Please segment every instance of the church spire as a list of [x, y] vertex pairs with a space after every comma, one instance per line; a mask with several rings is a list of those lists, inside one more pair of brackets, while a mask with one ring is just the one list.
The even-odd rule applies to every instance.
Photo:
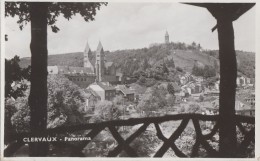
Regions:
[[83, 53], [84, 57], [83, 60], [84, 64], [83, 62], [83, 67], [87, 68], [91, 68], [91, 69], [93, 72], [94, 74], [94, 68], [92, 64], [90, 62], [91, 52], [88, 42], [87, 43], [85, 49]]
[[103, 47], [100, 41], [99, 42], [96, 52], [96, 75], [97, 81], [101, 82], [103, 80], [103, 76], [105, 71], [104, 70], [105, 67], [104, 62], [104, 52]]
[[88, 53], [90, 50], [90, 46], [89, 48], [88, 40], [84, 51], [86, 53]]
[[103, 46], [102, 45], [100, 40], [97, 48], [97, 52], [100, 53], [101, 51], [102, 49], [103, 51]]

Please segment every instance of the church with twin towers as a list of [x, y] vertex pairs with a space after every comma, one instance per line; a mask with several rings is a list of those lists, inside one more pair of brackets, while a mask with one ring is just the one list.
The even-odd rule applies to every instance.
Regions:
[[[117, 73], [116, 70], [114, 63], [106, 60], [105, 53], [101, 42], [99, 41], [98, 46], [97, 44], [97, 49], [94, 51], [91, 50], [89, 45], [87, 41], [85, 48], [83, 52], [83, 66], [76, 66], [78, 67], [72, 66], [48, 66], [48, 73], [51, 74], [60, 74], [64, 75], [70, 80], [79, 86], [85, 88], [89, 86], [91, 84], [95, 82], [105, 82], [109, 84], [117, 84], [121, 82], [123, 76], [121, 73]], [[165, 37], [164, 35], [165, 40], [165, 44], [170, 44], [168, 31], [166, 29]]]
[[99, 41], [96, 51], [92, 51], [90, 48], [88, 43], [87, 43], [83, 52], [83, 67], [65, 66], [48, 66], [48, 73], [51, 74], [60, 74], [64, 75], [70, 80], [81, 87], [85, 88], [89, 86], [91, 84], [95, 82], [106, 82], [110, 84], [116, 84], [118, 83], [120, 78], [116, 76], [116, 69], [113, 62], [110, 62], [106, 60], [105, 53], [101, 42]]

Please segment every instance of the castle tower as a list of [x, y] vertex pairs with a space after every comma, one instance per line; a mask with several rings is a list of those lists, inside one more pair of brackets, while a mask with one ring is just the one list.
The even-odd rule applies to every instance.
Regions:
[[167, 30], [166, 29], [165, 38], [165, 44], [169, 44], [169, 35]]
[[91, 68], [94, 73], [94, 68], [92, 64], [90, 62], [90, 55], [92, 54], [89, 46], [88, 41], [85, 48], [85, 49], [83, 53], [84, 55], [84, 60], [83, 58], [84, 63], [83, 67], [87, 68]]
[[102, 42], [99, 42], [96, 53], [96, 65], [95, 63], [96, 69], [96, 80], [100, 82], [100, 80], [101, 82], [104, 75], [104, 52], [103, 47], [101, 43]]

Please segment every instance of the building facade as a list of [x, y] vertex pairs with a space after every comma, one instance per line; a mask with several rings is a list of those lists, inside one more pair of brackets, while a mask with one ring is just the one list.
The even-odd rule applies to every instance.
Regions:
[[95, 53], [91, 51], [91, 50], [88, 43], [86, 45], [85, 49], [83, 53], [83, 67], [61, 66], [48, 66], [48, 73], [51, 74], [63, 74], [67, 76], [70, 80], [79, 86], [83, 88], [85, 88], [96, 81], [99, 82], [108, 82], [112, 84], [116, 84], [119, 81], [117, 76], [116, 75], [116, 69], [113, 62], [107, 62], [105, 58], [105, 55], [103, 47], [100, 41], [97, 48], [97, 49]]
[[116, 95], [116, 89], [114, 87], [107, 84], [103, 82], [95, 82], [88, 86], [90, 87], [86, 88], [89, 89], [93, 91], [99, 96], [101, 101], [107, 100], [110, 101], [114, 99]]

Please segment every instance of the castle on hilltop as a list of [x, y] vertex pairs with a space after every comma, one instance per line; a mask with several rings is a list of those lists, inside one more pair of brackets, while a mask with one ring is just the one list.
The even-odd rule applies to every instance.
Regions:
[[110, 82], [108, 83], [113, 84], [118, 83], [119, 79], [116, 75], [116, 69], [113, 62], [110, 62], [106, 61], [105, 56], [104, 50], [102, 45], [100, 41], [97, 48], [96, 52], [92, 52], [87, 42], [85, 49], [83, 53], [83, 67], [60, 66], [48, 66], [48, 73], [51, 74], [63, 74], [67, 76], [69, 80], [73, 81], [73, 82], [81, 87], [85, 88], [89, 86], [91, 84], [95, 82]]

